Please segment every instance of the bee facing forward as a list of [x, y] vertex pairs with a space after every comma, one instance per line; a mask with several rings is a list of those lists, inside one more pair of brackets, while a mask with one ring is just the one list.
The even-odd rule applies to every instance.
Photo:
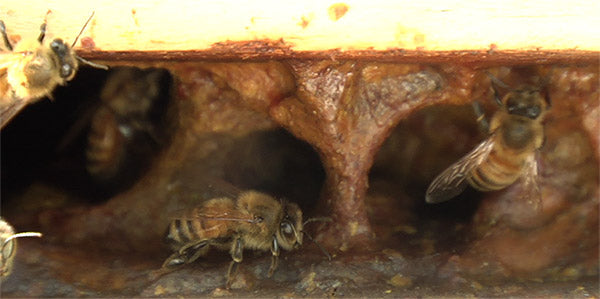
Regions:
[[1, 248], [0, 257], [0, 277], [3, 279], [9, 275], [12, 269], [12, 265], [17, 249], [16, 238], [23, 237], [41, 237], [43, 234], [36, 232], [31, 232], [19, 233], [15, 234], [14, 229], [7, 222], [0, 218], [0, 244]]
[[229, 267], [227, 275], [227, 287], [230, 286], [238, 265], [243, 259], [243, 250], [248, 249], [264, 251], [270, 250], [272, 254], [272, 259], [268, 274], [269, 278], [276, 269], [281, 248], [289, 251], [302, 245], [302, 236], [303, 230], [302, 213], [297, 204], [283, 200], [278, 200], [266, 194], [254, 191], [241, 192], [235, 199], [226, 197], [216, 198], [206, 201], [170, 223], [166, 239], [175, 251], [163, 264], [163, 269], [182, 264], [190, 263], [207, 253], [211, 246], [221, 250], [228, 250], [233, 260]]
[[92, 14], [71, 46], [67, 45], [62, 39], [56, 38], [49, 43], [44, 43], [46, 31], [46, 20], [40, 27], [41, 32], [36, 40], [22, 40], [13, 46], [9, 40], [4, 22], [0, 19], [0, 33], [7, 51], [0, 51], [0, 128], [4, 127], [16, 114], [28, 104], [49, 95], [59, 85], [64, 85], [74, 77], [79, 65], [78, 61], [100, 68], [107, 68], [103, 66], [97, 65], [78, 57], [72, 48], [94, 14]]
[[[454, 197], [463, 191], [468, 184], [480, 191], [492, 191], [502, 189], [512, 184], [520, 178], [523, 185], [523, 191], [520, 196], [529, 202], [538, 203], [540, 199], [540, 193], [537, 183], [537, 162], [536, 155], [544, 140], [543, 119], [550, 102], [542, 93], [540, 89], [527, 85], [523, 85], [516, 89], [511, 89], [495, 77], [491, 77], [495, 100], [501, 108], [492, 118], [489, 124], [489, 137], [464, 157], [449, 167], [433, 180], [426, 192], [426, 203], [433, 203], [443, 202]], [[510, 91], [500, 100], [495, 83]], [[480, 120], [485, 120], [479, 106], [475, 106]]]

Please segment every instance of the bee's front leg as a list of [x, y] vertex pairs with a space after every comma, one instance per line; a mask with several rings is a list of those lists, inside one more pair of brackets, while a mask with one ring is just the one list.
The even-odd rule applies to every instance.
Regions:
[[227, 276], [226, 288], [229, 289], [233, 281], [233, 279], [237, 271], [238, 265], [243, 259], [243, 244], [241, 238], [237, 237], [232, 243], [232, 247], [230, 251], [231, 256], [233, 260], [230, 264], [228, 271]]
[[488, 120], [485, 116], [485, 114], [481, 105], [478, 101], [473, 101], [472, 104], [473, 109], [476, 116], [476, 119], [479, 124], [482, 131], [487, 134], [489, 131], [490, 125]]
[[279, 246], [277, 240], [275, 236], [273, 236], [273, 240], [271, 245], [272, 259], [271, 265], [269, 269], [268, 276], [270, 278], [273, 274], [278, 265], [278, 258], [280, 253]]

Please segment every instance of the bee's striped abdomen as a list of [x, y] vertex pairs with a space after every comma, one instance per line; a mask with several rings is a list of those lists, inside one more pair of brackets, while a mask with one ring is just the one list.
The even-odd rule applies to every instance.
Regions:
[[168, 234], [166, 237], [167, 241], [170, 242], [181, 245], [190, 242], [202, 239], [204, 239], [203, 229], [202, 221], [197, 219], [196, 220], [184, 219], [176, 219], [171, 222], [169, 227]]
[[471, 172], [467, 180], [472, 187], [481, 191], [492, 191], [502, 189], [515, 182], [520, 176], [524, 161], [520, 156], [508, 155], [503, 155], [498, 152], [498, 148], [493, 148], [487, 159], [483, 162]]

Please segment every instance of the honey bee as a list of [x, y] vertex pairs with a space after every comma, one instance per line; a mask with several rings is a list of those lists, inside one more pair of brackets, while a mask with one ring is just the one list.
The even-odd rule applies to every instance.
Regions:
[[71, 45], [66, 44], [62, 39], [56, 38], [48, 44], [44, 42], [46, 31], [46, 19], [40, 28], [41, 32], [37, 39], [19, 41], [14, 47], [9, 40], [4, 22], [0, 19], [0, 32], [7, 51], [0, 51], [0, 128], [4, 127], [16, 114], [28, 104], [33, 103], [46, 96], [50, 96], [51, 92], [59, 85], [64, 85], [74, 77], [80, 62], [99, 68], [107, 69], [107, 67], [89, 62], [76, 55], [73, 47], [93, 16], [93, 13], [87, 21]]
[[[302, 222], [302, 212], [297, 204], [284, 200], [278, 200], [269, 195], [255, 191], [242, 191], [235, 199], [228, 197], [213, 198], [190, 210], [184, 215], [173, 220], [170, 224], [165, 238], [175, 252], [165, 260], [161, 269], [166, 269], [178, 265], [190, 263], [207, 253], [211, 246], [221, 250], [228, 250], [232, 258], [227, 274], [226, 286], [229, 288], [237, 270], [237, 266], [243, 259], [243, 250], [248, 249], [264, 251], [270, 250], [272, 254], [271, 264], [267, 275], [271, 277], [277, 267], [281, 248], [289, 251], [301, 247], [303, 239], [303, 225], [315, 219], [322, 221], [316, 218]], [[324, 251], [329, 258], [331, 257]]]
[[1, 248], [0, 255], [0, 276], [3, 279], [9, 275], [12, 270], [12, 265], [17, 249], [16, 238], [25, 237], [40, 237], [43, 235], [38, 232], [31, 232], [15, 233], [13, 227], [4, 220], [0, 218], [0, 244]]
[[160, 127], [166, 104], [169, 98], [169, 88], [164, 88], [165, 83], [169, 83], [170, 76], [167, 70], [154, 69], [120, 68], [110, 74], [100, 94], [100, 103], [91, 117], [86, 150], [86, 168], [89, 174], [96, 180], [100, 182], [107, 182], [116, 178], [123, 169], [137, 169], [139, 165], [133, 165], [136, 161], [147, 157], [157, 145], [162, 143], [163, 138], [156, 127]]
[[[465, 156], [449, 167], [433, 180], [426, 192], [426, 203], [436, 203], [446, 201], [461, 193], [468, 184], [480, 191], [493, 191], [502, 189], [514, 183], [520, 178], [523, 188], [519, 197], [536, 204], [540, 202], [540, 192], [537, 181], [538, 174], [537, 155], [544, 142], [544, 130], [542, 122], [545, 114], [550, 105], [549, 99], [545, 97], [540, 89], [529, 85], [523, 85], [513, 90], [501, 81], [490, 74], [495, 100], [500, 107], [499, 111], [494, 114], [489, 125], [489, 137], [481, 143]], [[510, 91], [500, 100], [495, 83]], [[476, 109], [476, 114], [480, 114], [478, 120], [487, 123], [480, 109]]]

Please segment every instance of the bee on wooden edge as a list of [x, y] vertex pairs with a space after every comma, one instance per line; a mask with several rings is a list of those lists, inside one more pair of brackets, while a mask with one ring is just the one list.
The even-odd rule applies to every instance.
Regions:
[[[62, 39], [56, 38], [48, 43], [45, 39], [47, 23], [46, 18], [40, 28], [40, 33], [37, 39], [23, 39], [13, 46], [9, 39], [4, 22], [0, 19], [0, 31], [6, 51], [0, 51], [0, 128], [4, 127], [14, 116], [28, 104], [33, 103], [46, 96], [51, 96], [52, 91], [59, 85], [64, 85], [74, 77], [78, 69], [80, 62], [97, 68], [108, 69], [107, 67], [90, 62], [78, 56], [73, 48], [95, 13], [92, 13], [71, 45], [66, 44]], [[45, 17], [52, 12], [48, 11]]]

